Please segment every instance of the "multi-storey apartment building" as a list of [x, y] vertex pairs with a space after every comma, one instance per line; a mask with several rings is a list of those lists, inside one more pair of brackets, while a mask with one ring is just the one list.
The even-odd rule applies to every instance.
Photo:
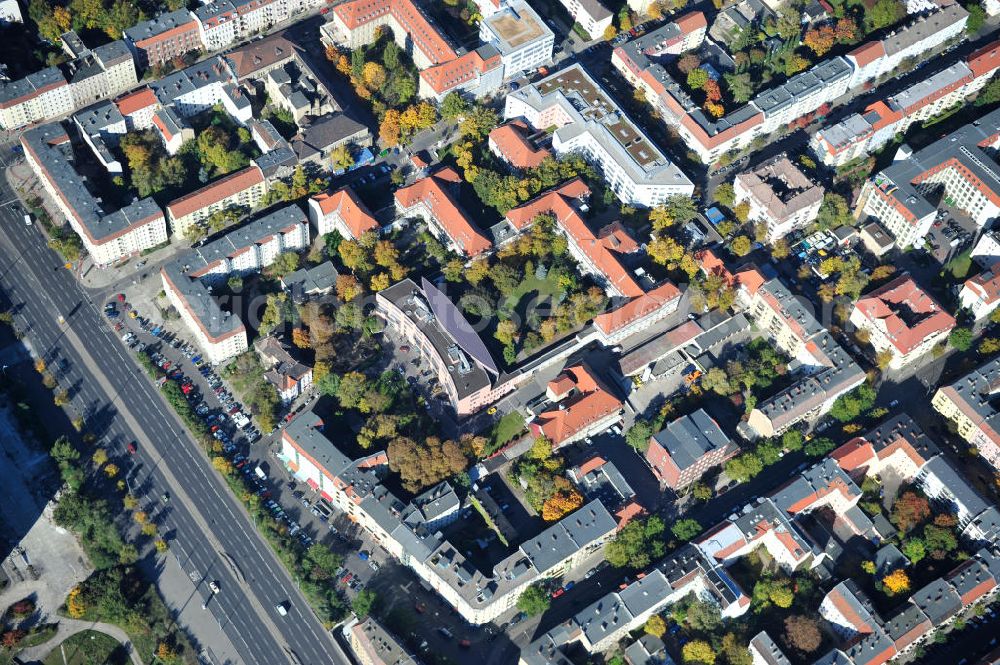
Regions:
[[291, 251], [301, 251], [309, 246], [310, 237], [308, 221], [303, 211], [296, 205], [288, 205], [199, 248], [187, 252], [160, 270], [164, 291], [210, 362], [217, 364], [248, 350], [246, 329], [239, 317], [222, 309], [212, 295], [211, 287], [225, 281], [231, 275], [244, 275], [260, 271], [273, 263], [280, 254]]
[[621, 420], [623, 404], [596, 376], [593, 372], [582, 364], [565, 369], [546, 386], [546, 401], [541, 404], [529, 425], [532, 432], [536, 437], [545, 436], [556, 450], [600, 432]]
[[889, 368], [900, 369], [924, 356], [937, 344], [945, 340], [956, 325], [955, 319], [945, 311], [937, 301], [917, 285], [911, 277], [904, 274], [860, 298], [849, 317], [852, 325], [868, 334], [870, 343], [877, 353], [888, 353], [891, 357]]
[[74, 231], [79, 235], [88, 254], [97, 265], [106, 266], [167, 241], [167, 231], [163, 212], [153, 200], [148, 198], [137, 201], [111, 213], [105, 212], [100, 199], [86, 189], [83, 178], [71, 164], [72, 148], [68, 134], [60, 124], [52, 123], [26, 131], [20, 139], [27, 162]]
[[672, 195], [690, 196], [694, 190], [693, 183], [626, 115], [610, 96], [576, 63], [541, 80], [507, 95], [504, 114], [507, 119], [520, 118], [536, 129], [555, 128], [552, 138], [552, 148], [556, 155], [579, 151], [601, 170], [609, 186], [624, 204], [651, 207], [662, 204]]
[[463, 256], [473, 257], [491, 249], [493, 244], [478, 228], [455, 201], [451, 191], [462, 181], [459, 175], [452, 167], [445, 167], [426, 177], [420, 179], [408, 186], [396, 190], [394, 194], [397, 218], [419, 217], [427, 221], [432, 233], [451, 249]]
[[153, 115], [160, 109], [161, 105], [154, 92], [149, 87], [144, 87], [122, 96], [114, 101], [119, 111], [125, 119], [129, 131], [139, 131], [151, 128]]
[[342, 238], [356, 240], [365, 233], [379, 230], [380, 226], [368, 209], [348, 185], [332, 193], [323, 193], [312, 196], [308, 201], [309, 219], [318, 237], [336, 231]]
[[376, 293], [376, 312], [385, 320], [388, 327], [414, 349], [437, 377], [456, 412], [460, 417], [472, 414], [511, 392], [524, 377], [502, 373], [486, 347], [463, 315], [447, 297], [426, 279], [422, 279], [419, 286], [411, 280], [407, 279]]
[[592, 39], [602, 39], [605, 32], [612, 24], [613, 14], [598, 0], [559, 0], [576, 23], [580, 25]]
[[8, 81], [0, 82], [0, 126], [7, 130], [16, 129], [40, 121], [55, 118], [73, 111], [75, 107], [71, 87], [60, 69], [56, 67], [48, 67], [16, 81]]
[[979, 455], [995, 468], [1000, 469], [1000, 411], [996, 397], [1000, 389], [1000, 360], [994, 360], [978, 367], [953, 383], [939, 388], [932, 399], [933, 408], [955, 424], [959, 435], [978, 451]]
[[503, 124], [492, 130], [488, 137], [488, 145], [491, 152], [514, 168], [521, 169], [537, 168], [544, 159], [552, 157], [552, 153], [548, 149], [538, 147], [533, 143], [528, 135], [532, 133], [524, 122], [514, 120]]
[[767, 279], [754, 268], [732, 275], [723, 267], [711, 267], [703, 264], [705, 272], [722, 272], [730, 283], [737, 285], [737, 301], [759, 330], [780, 350], [798, 362], [800, 366], [796, 381], [789, 387], [756, 405], [746, 423], [752, 435], [771, 436], [782, 433], [797, 423], [813, 421], [829, 410], [836, 398], [861, 384], [865, 379], [865, 373], [836, 342], [827, 330], [818, 322], [809, 308], [792, 294], [778, 278]]
[[794, 231], [805, 227], [815, 220], [823, 200], [824, 189], [811, 180], [789, 160], [785, 154], [780, 154], [762, 163], [752, 170], [738, 174], [734, 182], [735, 204], [746, 202], [749, 206], [749, 219], [765, 224], [767, 228], [766, 242], [772, 243]]
[[74, 106], [79, 108], [121, 93], [135, 86], [138, 82], [134, 59], [131, 52], [122, 39], [91, 49], [85, 49], [66, 65], [67, 77], [70, 83]]
[[708, 470], [719, 465], [739, 452], [740, 448], [724, 434], [718, 424], [702, 408], [691, 414], [683, 416], [667, 424], [664, 429], [650, 437], [645, 455], [646, 459], [654, 473], [663, 485], [677, 491], [683, 490], [701, 478]]
[[849, 84], [849, 88], [855, 88], [868, 82], [887, 75], [902, 65], [904, 60], [919, 56], [942, 45], [946, 42], [963, 37], [969, 13], [958, 3], [944, 5], [918, 17], [908, 25], [892, 32], [883, 39], [865, 43], [847, 54], [846, 58], [851, 63], [853, 70]]
[[224, 58], [218, 56], [200, 62], [150, 83], [150, 87], [161, 106], [172, 106], [181, 117], [189, 117], [210, 109], [220, 103], [228, 114], [238, 123], [244, 124], [252, 118], [252, 111], [249, 98], [237, 85], [237, 81]]
[[352, 626], [348, 633], [351, 649], [358, 661], [363, 665], [420, 665], [421, 660], [407, 649], [405, 644], [370, 616]]
[[172, 234], [184, 236], [195, 225], [201, 223], [215, 212], [232, 208], [240, 208], [249, 211], [256, 209], [260, 204], [267, 190], [266, 181], [260, 168], [255, 165], [251, 165], [214, 181], [195, 191], [171, 201], [166, 208]]
[[838, 166], [878, 150], [898, 134], [905, 133], [914, 123], [923, 122], [975, 94], [988, 82], [1000, 65], [1000, 42], [995, 42], [972, 53], [965, 61], [952, 64], [896, 94], [871, 104], [863, 112], [854, 114], [815, 133], [810, 141], [810, 147], [826, 165]]
[[140, 68], [159, 66], [185, 54], [202, 49], [203, 45], [198, 28], [198, 24], [191, 12], [186, 9], [179, 9], [140, 23], [124, 31], [125, 42], [132, 51]]
[[220, 50], [238, 41], [244, 40], [256, 33], [265, 31], [291, 16], [298, 6], [297, 0], [215, 0], [194, 9], [191, 13], [198, 26], [199, 35], [205, 48], [210, 51]]
[[677, 130], [687, 145], [705, 163], [714, 163], [725, 153], [748, 147], [755, 138], [769, 134], [831, 103], [846, 92], [898, 66], [906, 58], [924, 53], [962, 35], [967, 14], [960, 6], [951, 5], [936, 11], [881, 41], [863, 45], [845, 57], [836, 57], [820, 62], [809, 70], [793, 76], [784, 84], [760, 93], [747, 105], [736, 109], [719, 119], [710, 118], [656, 60], [658, 55], [695, 47], [704, 37], [705, 17], [699, 13], [692, 13], [615, 50], [611, 61], [631, 84], [643, 90], [645, 97], [661, 114], [665, 122]]
[[989, 152], [1000, 146], [1000, 111], [993, 112], [914, 153], [906, 146], [901, 146], [893, 163], [866, 182], [858, 198], [856, 215], [866, 214], [875, 218], [895, 237], [897, 246], [903, 248], [921, 244], [929, 231], [937, 213], [937, 206], [929, 200], [929, 196], [939, 197], [942, 190], [951, 204], [963, 211], [981, 226], [1000, 215], [1000, 178], [997, 163]]
[[616, 531], [617, 522], [599, 500], [593, 500], [522, 544], [490, 570], [481, 571], [438, 531], [437, 510], [427, 511], [432, 499], [451, 494], [450, 488], [432, 488], [426, 500], [422, 494], [407, 505], [396, 498], [380, 481], [379, 476], [389, 463], [384, 452], [352, 460], [337, 448], [323, 432], [323, 422], [311, 411], [306, 411], [292, 420], [282, 431], [280, 458], [298, 479], [319, 491], [321, 496], [343, 511], [403, 565], [408, 566], [425, 584], [434, 590], [468, 622], [479, 625], [493, 620], [512, 609], [521, 593], [531, 582], [563, 575], [593, 556]]
[[995, 270], [991, 268], [967, 280], [959, 294], [959, 300], [961, 307], [970, 310], [977, 321], [987, 317], [1000, 305], [1000, 269]]

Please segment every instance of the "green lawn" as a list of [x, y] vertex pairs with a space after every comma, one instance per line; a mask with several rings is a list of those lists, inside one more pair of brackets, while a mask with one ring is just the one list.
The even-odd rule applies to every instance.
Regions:
[[971, 254], [971, 249], [955, 257], [945, 266], [945, 270], [949, 272], [956, 281], [965, 279], [972, 265]]
[[505, 304], [508, 309], [513, 311], [519, 306], [523, 297], [529, 293], [536, 292], [541, 296], [555, 297], [560, 294], [561, 289], [556, 279], [552, 277], [551, 274], [544, 279], [539, 279], [533, 276], [524, 280], [509, 294], [505, 300]]
[[524, 418], [521, 414], [515, 411], [504, 415], [492, 428], [490, 434], [489, 452], [491, 453], [499, 449], [511, 440], [525, 429]]
[[124, 665], [130, 661], [124, 649], [114, 638], [95, 631], [83, 631], [68, 638], [61, 645], [56, 647], [44, 662], [44, 665]]

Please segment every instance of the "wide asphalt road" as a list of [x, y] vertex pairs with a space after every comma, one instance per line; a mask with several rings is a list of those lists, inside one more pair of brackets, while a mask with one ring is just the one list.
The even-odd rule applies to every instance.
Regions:
[[[122, 455], [128, 441], [138, 441], [137, 470], [130, 478], [132, 488], [140, 487], [146, 509], [154, 519], [162, 518], [160, 529], [171, 536], [171, 548], [199, 588], [190, 602], [202, 602], [210, 596], [208, 581], [218, 580], [222, 591], [207, 602], [206, 619], [218, 621], [246, 663], [273, 665], [285, 662], [321, 665], [351, 662], [319, 622], [266, 542], [259, 536], [245, 511], [114, 333], [95, 304], [91, 302], [36, 227], [27, 225], [9, 203], [15, 197], [5, 179], [0, 178], [0, 285], [14, 305], [16, 317], [36, 351], [59, 376], [62, 387], [70, 389], [75, 407], [103, 428], [99, 432], [112, 455]], [[287, 599], [291, 605], [287, 616], [279, 617], [274, 606]], [[164, 491], [172, 495], [166, 507], [159, 503]], [[62, 360], [68, 363], [65, 370], [57, 370]], [[123, 470], [132, 464], [121, 459]]]

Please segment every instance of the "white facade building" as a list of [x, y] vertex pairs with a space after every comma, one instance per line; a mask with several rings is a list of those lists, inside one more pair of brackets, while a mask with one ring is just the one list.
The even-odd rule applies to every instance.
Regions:
[[669, 160], [637, 126], [631, 122], [610, 96], [578, 65], [572, 65], [533, 84], [511, 93], [506, 98], [505, 119], [522, 118], [535, 129], [557, 128], [553, 134], [552, 147], [556, 154], [579, 152], [599, 167], [612, 190], [624, 204], [651, 207], [660, 205], [673, 195], [690, 196], [694, 191], [694, 185], [675, 163]]
[[504, 78], [511, 78], [523, 72], [531, 71], [551, 62], [554, 39], [553, 33], [527, 3], [522, 0], [518, 0], [510, 5], [483, 19], [480, 25], [480, 39], [485, 43], [492, 44], [500, 53], [503, 64]]

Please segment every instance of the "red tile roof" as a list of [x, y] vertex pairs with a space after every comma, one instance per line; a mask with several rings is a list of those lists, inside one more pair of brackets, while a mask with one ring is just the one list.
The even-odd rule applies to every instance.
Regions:
[[555, 216], [557, 225], [561, 228], [580, 251], [586, 255], [607, 281], [625, 297], [634, 298], [644, 295], [644, 292], [618, 260], [615, 252], [607, 247], [588, 227], [573, 205], [571, 200], [589, 195], [589, 189], [581, 179], [575, 178], [558, 188], [544, 193], [523, 205], [508, 212], [506, 218], [517, 230], [523, 229], [541, 214], [551, 214]]
[[263, 172], [256, 166], [249, 166], [210, 183], [200, 189], [174, 200], [167, 205], [167, 209], [173, 219], [178, 219], [237, 193], [251, 188], [264, 182]]
[[173, 135], [166, 126], [159, 115], [154, 115], [152, 119], [153, 124], [160, 132], [166, 141], [170, 141]]
[[869, 321], [881, 320], [892, 345], [902, 354], [908, 353], [919, 346], [927, 338], [938, 333], [950, 331], [956, 324], [955, 319], [942, 309], [941, 305], [918, 286], [912, 278], [905, 274], [861, 298], [855, 306]]
[[636, 501], [633, 500], [619, 510], [615, 512], [615, 515], [619, 530], [632, 520], [647, 513], [644, 507]]
[[876, 40], [862, 45], [848, 53], [848, 57], [854, 57], [860, 67], [863, 67], [886, 55], [884, 48], [881, 41]]
[[379, 225], [368, 209], [350, 187], [345, 187], [332, 193], [324, 193], [313, 196], [313, 200], [317, 202], [323, 214], [328, 215], [336, 212], [356, 240], [366, 232], [378, 230]]
[[610, 334], [643, 318], [654, 314], [662, 307], [667, 305], [679, 298], [681, 294], [678, 288], [670, 281], [666, 281], [651, 291], [633, 299], [616, 309], [599, 315], [594, 320], [594, 324], [606, 334]]
[[395, 199], [398, 205], [407, 210], [421, 203], [425, 204], [430, 210], [435, 220], [450, 238], [470, 256], [475, 256], [489, 250], [492, 246], [492, 242], [482, 234], [458, 206], [449, 193], [447, 183], [459, 183], [461, 179], [456, 171], [448, 166], [437, 172], [395, 192]]
[[568, 399], [560, 401], [557, 408], [540, 414], [531, 425], [536, 435], [545, 435], [556, 446], [593, 424], [607, 417], [620, 409], [622, 405], [618, 398], [604, 389], [587, 369], [581, 365], [563, 370], [575, 381], [578, 392]]
[[689, 34], [701, 29], [706, 29], [708, 24], [705, 15], [699, 11], [694, 11], [674, 20], [674, 22], [683, 34]]
[[582, 463], [578, 469], [580, 476], [584, 476], [593, 471], [605, 465], [607, 461], [602, 457], [596, 456]]
[[975, 77], [978, 78], [992, 72], [1000, 67], [1000, 41], [995, 41], [969, 55], [966, 62]]
[[1000, 271], [988, 270], [969, 279], [963, 285], [978, 294], [987, 304], [991, 304], [1000, 299]]
[[143, 109], [158, 105], [159, 103], [153, 91], [147, 87], [121, 97], [116, 102], [119, 111], [124, 117]]
[[419, 76], [439, 95], [455, 89], [475, 79], [479, 76], [502, 66], [502, 61], [499, 53], [487, 59], [482, 57], [478, 50], [473, 50], [459, 57], [421, 71]]
[[553, 155], [549, 150], [536, 148], [525, 136], [528, 129], [524, 122], [517, 120], [513, 120], [494, 129], [489, 135], [489, 139], [507, 162], [516, 168], [525, 169], [538, 167], [544, 159]]
[[456, 53], [448, 43], [411, 0], [351, 0], [335, 7], [333, 11], [350, 31], [389, 14], [402, 26], [412, 42], [414, 47], [418, 49], [435, 65], [455, 59]]

